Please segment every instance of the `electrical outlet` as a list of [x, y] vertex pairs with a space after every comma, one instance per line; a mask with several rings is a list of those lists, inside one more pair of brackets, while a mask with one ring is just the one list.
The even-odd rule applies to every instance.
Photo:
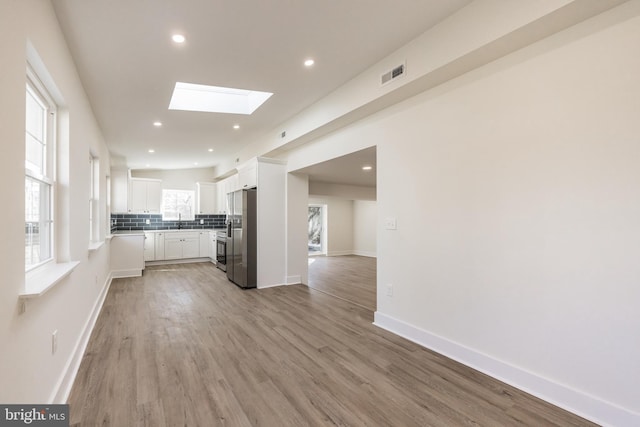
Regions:
[[200, 224], [203, 225], [204, 223], [204, 219], [200, 219]]
[[387, 287], [386, 292], [387, 296], [392, 297], [393, 295], [393, 285], [391, 284], [387, 284]]
[[52, 334], [52, 343], [51, 341], [52, 347], [52, 355], [56, 353], [57, 349], [57, 335], [58, 331], [56, 329]]
[[390, 230], [396, 230], [397, 228], [397, 222], [396, 218], [388, 217], [390, 218], [385, 218], [384, 223], [385, 229]]
[[150, 223], [150, 219], [146, 219], [145, 222], [145, 224], [149, 225]]

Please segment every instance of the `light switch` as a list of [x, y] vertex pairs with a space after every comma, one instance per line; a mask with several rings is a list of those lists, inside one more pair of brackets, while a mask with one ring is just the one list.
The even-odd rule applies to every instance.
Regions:
[[392, 217], [388, 218], [385, 218], [384, 225], [385, 225], [385, 229], [390, 230], [396, 230], [397, 228], [397, 222], [396, 218], [390, 218]]

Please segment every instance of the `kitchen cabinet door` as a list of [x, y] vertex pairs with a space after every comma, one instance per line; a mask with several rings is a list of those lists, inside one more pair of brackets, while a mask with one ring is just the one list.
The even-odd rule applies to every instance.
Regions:
[[238, 175], [238, 185], [239, 189], [253, 188], [257, 186], [257, 164], [253, 163], [239, 170]]
[[209, 256], [214, 263], [216, 263], [216, 251], [217, 247], [216, 242], [216, 232], [214, 231], [210, 231], [208, 240], [209, 246]]
[[155, 261], [155, 233], [149, 233], [145, 232], [144, 251], [144, 261]]
[[147, 184], [146, 204], [148, 213], [161, 213], [162, 186], [161, 181], [149, 181]]
[[194, 232], [192, 237], [187, 237], [183, 239], [182, 254], [182, 258], [198, 258], [200, 255], [200, 242], [199, 235]]
[[130, 211], [136, 213], [142, 213], [146, 212], [147, 206], [147, 184], [145, 181], [137, 180], [132, 179], [130, 183]]
[[155, 235], [155, 239], [154, 237], [155, 243], [155, 259], [158, 260], [162, 260], [166, 259], [165, 256], [165, 246], [164, 233], [154, 233]]
[[216, 196], [216, 183], [211, 183], [197, 182], [197, 208], [196, 212], [199, 214], [213, 214], [217, 213], [216, 207], [217, 203]]
[[203, 231], [199, 233], [199, 257], [208, 257], [210, 256], [209, 249], [209, 232], [207, 231]]
[[166, 260], [175, 259], [179, 259], [183, 258], [182, 253], [183, 255], [183, 243], [181, 239], [177, 238], [172, 238], [167, 236], [165, 237], [164, 254], [164, 259]]
[[161, 185], [161, 181], [148, 179], [132, 178], [130, 181], [130, 195], [129, 211], [133, 213], [160, 213], [161, 205], [161, 196], [162, 192]]
[[224, 181], [220, 181], [216, 183], [216, 209], [217, 209], [216, 213], [223, 214], [227, 213], [226, 200], [226, 187]]

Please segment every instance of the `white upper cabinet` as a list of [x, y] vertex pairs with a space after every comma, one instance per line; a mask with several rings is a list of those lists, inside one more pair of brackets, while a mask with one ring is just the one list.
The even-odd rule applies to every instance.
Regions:
[[235, 191], [239, 189], [240, 189], [239, 184], [239, 174], [235, 174], [230, 176], [224, 180], [226, 184], [225, 186], [226, 188], [225, 194]]
[[160, 180], [137, 178], [131, 178], [129, 184], [129, 212], [134, 213], [160, 213], [162, 190]]
[[238, 189], [244, 189], [253, 188], [257, 186], [257, 174], [258, 164], [256, 159], [252, 159], [237, 169], [238, 171]]
[[201, 182], [196, 183], [197, 191], [197, 205], [196, 214], [214, 214], [218, 213], [217, 207], [216, 190], [216, 183]]
[[216, 183], [217, 189], [216, 188], [217, 194], [216, 198], [217, 200], [217, 209], [216, 213], [221, 214], [226, 214], [228, 211], [228, 203], [227, 194], [231, 192], [235, 191], [239, 189], [239, 179], [238, 174], [234, 174]]
[[217, 209], [216, 213], [223, 214], [227, 213], [226, 189], [226, 184], [224, 180], [222, 180], [216, 183], [216, 201], [217, 199], [216, 207]]

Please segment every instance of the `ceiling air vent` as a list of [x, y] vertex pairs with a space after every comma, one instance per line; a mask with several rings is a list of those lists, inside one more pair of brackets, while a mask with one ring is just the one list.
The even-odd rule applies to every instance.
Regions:
[[384, 85], [396, 79], [401, 77], [405, 74], [406, 70], [406, 68], [405, 64], [401, 64], [389, 71], [382, 74], [381, 77], [381, 85]]

